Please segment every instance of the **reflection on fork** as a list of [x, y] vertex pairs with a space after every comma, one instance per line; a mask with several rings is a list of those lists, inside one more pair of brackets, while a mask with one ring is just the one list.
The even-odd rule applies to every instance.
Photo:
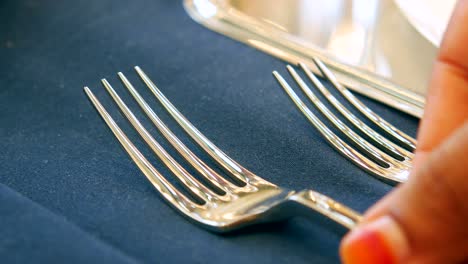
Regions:
[[314, 114], [310, 110], [279, 73], [274, 70], [273, 75], [298, 108], [329, 142], [334, 147], [342, 154], [357, 165], [381, 179], [392, 184], [403, 182], [407, 180], [411, 168], [413, 157], [412, 151], [416, 146], [416, 140], [394, 127], [367, 107], [360, 101], [347, 89], [339, 83], [331, 71], [318, 59], [313, 60], [325, 78], [360, 112], [394, 140], [394, 142], [378, 133], [363, 122], [342, 104], [330, 92], [308, 68], [304, 63], [299, 64], [307, 77], [331, 104], [357, 129], [366, 136], [367, 140], [355, 132], [332, 113], [319, 99], [299, 75], [294, 68], [288, 65], [287, 68], [292, 77], [308, 98], [321, 113], [340, 131], [348, 138], [357, 150], [346, 143], [335, 134]]
[[186, 189], [190, 196], [184, 194], [168, 181], [144, 156], [119, 127], [110, 115], [88, 87], [83, 88], [101, 116], [129, 155], [143, 173], [159, 192], [167, 202], [188, 218], [208, 229], [220, 232], [224, 232], [240, 228], [252, 224], [280, 220], [297, 215], [309, 217], [315, 221], [320, 220], [337, 223], [342, 227], [352, 228], [361, 220], [361, 216], [352, 210], [326, 196], [312, 190], [296, 191], [281, 188], [259, 177], [236, 162], [224, 153], [211, 142], [180, 113], [139, 67], [135, 67], [138, 74], [157, 99], [184, 130], [219, 166], [231, 180], [227, 179], [210, 167], [179, 140], [156, 114], [128, 80], [122, 73], [118, 74], [123, 83], [158, 130], [177, 151], [195, 170], [204, 181], [199, 180], [191, 174], [180, 164], [159, 144], [136, 117], [107, 81], [103, 78], [102, 83], [129, 121], [152, 150]]

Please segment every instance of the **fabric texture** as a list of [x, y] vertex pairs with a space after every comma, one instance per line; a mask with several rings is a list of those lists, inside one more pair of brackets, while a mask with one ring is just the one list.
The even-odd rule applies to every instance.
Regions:
[[[296, 218], [280, 223], [257, 226], [232, 234], [220, 235], [209, 232], [187, 221], [165, 203], [127, 155], [89, 102], [83, 91], [83, 86], [89, 86], [129, 136], [164, 174], [173, 179], [125, 120], [100, 83], [100, 78], [106, 78], [160, 142], [169, 148], [118, 80], [116, 73], [121, 70], [145, 97], [160, 116], [191, 149], [205, 157], [152, 97], [133, 70], [133, 66], [139, 65], [182, 113], [224, 152], [263, 178], [286, 188], [317, 190], [362, 212], [389, 191], [390, 187], [356, 167], [331, 148], [295, 107], [271, 75], [271, 70], [278, 70], [286, 77], [285, 63], [275, 58], [202, 27], [190, 19], [183, 9], [181, 1], [166, 0], [40, 1], [2, 0], [0, 7], [0, 263], [263, 263], [339, 263], [338, 248], [341, 235], [305, 219]], [[368, 106], [403, 130], [414, 135], [419, 120], [362, 97]]]

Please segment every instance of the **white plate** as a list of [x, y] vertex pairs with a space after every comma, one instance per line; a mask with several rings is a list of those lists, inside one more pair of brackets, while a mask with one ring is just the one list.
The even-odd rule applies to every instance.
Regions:
[[457, 0], [395, 0], [396, 3], [412, 25], [427, 39], [436, 46], [440, 46], [444, 33]]

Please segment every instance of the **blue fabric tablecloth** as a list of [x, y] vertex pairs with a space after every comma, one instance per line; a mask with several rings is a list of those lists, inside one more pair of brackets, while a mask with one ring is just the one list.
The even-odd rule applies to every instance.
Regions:
[[[362, 212], [392, 188], [357, 168], [332, 149], [317, 132], [295, 108], [270, 74], [273, 69], [279, 70], [286, 75], [283, 62], [204, 28], [191, 20], [184, 11], [181, 2], [172, 0], [100, 1], [2, 0], [0, 4], [0, 263], [153, 263], [189, 262], [200, 263], [337, 263], [340, 235], [300, 217], [285, 222], [254, 227], [243, 232], [227, 235], [216, 235], [188, 222], [166, 204], [125, 153], [85, 96], [82, 87], [88, 85], [145, 153], [149, 153], [135, 133], [124, 120], [100, 84], [100, 79], [106, 77], [132, 107], [137, 106], [117, 80], [116, 72], [123, 71], [145, 96], [149, 96], [131, 67], [140, 65], [173, 103], [209, 138], [229, 155], [265, 179], [285, 187], [296, 189], [312, 188], [333, 197]], [[418, 120], [376, 103], [363, 99], [372, 109], [414, 136]], [[153, 99], [152, 104], [161, 116], [189, 146], [194, 146]], [[159, 168], [161, 163], [153, 157], [154, 164]]]

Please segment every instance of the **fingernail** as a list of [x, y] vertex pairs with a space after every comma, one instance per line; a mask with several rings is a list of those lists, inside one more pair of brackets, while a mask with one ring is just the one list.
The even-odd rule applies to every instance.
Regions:
[[357, 228], [345, 237], [342, 242], [340, 252], [343, 263], [348, 264], [373, 264], [377, 263], [386, 264], [394, 264], [401, 263], [408, 253], [408, 243], [403, 231], [393, 218], [388, 216], [384, 216]]

